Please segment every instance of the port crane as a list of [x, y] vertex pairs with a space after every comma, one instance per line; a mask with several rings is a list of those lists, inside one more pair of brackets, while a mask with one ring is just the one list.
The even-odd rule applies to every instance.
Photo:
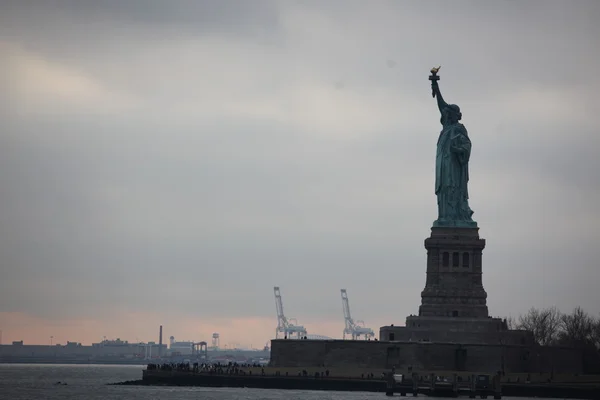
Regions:
[[[278, 321], [278, 325], [276, 329], [276, 339], [279, 338], [279, 333], [284, 333], [284, 338], [291, 338], [295, 335], [297, 339], [301, 339], [302, 337], [307, 335], [307, 330], [303, 326], [297, 325], [297, 321], [291, 317], [289, 320], [285, 317], [283, 309], [283, 305], [279, 287], [274, 287], [274, 291], [277, 315]], [[296, 323], [292, 323], [293, 320]]]
[[360, 339], [361, 335], [367, 340], [374, 336], [373, 330], [364, 326], [364, 322], [360, 320], [354, 321], [351, 316], [349, 302], [346, 289], [341, 289], [341, 294], [343, 309], [345, 324], [345, 328], [343, 332], [343, 339], [345, 339], [347, 334], [351, 336], [352, 340]]

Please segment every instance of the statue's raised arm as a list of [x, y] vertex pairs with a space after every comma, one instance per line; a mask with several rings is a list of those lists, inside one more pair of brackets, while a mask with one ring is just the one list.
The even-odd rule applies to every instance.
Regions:
[[441, 67], [441, 66], [431, 69], [431, 75], [429, 79], [432, 83], [432, 96], [437, 99], [438, 107], [441, 113], [444, 108], [448, 106], [448, 105], [444, 100], [440, 91], [438, 83], [439, 77], [437, 73]]

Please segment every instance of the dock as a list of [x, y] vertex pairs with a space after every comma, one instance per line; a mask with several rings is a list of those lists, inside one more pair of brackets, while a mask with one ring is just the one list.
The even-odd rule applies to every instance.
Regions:
[[474, 398], [478, 397], [484, 399], [491, 395], [495, 399], [502, 399], [502, 387], [500, 375], [493, 376], [485, 374], [472, 374], [465, 380], [460, 376], [454, 374], [450, 377], [436, 375], [437, 374], [420, 375], [416, 372], [408, 376], [391, 372], [386, 375], [386, 396], [393, 396], [396, 392], [403, 396], [409, 394], [416, 397], [420, 394], [432, 397], [465, 397]]
[[404, 371], [397, 373], [394, 369], [380, 370], [363, 369], [358, 367], [338, 368], [279, 368], [231, 363], [227, 365], [151, 364], [143, 371], [141, 380], [118, 383], [121, 385], [223, 387], [269, 389], [378, 392], [388, 396], [421, 396], [475, 398], [533, 397], [584, 399], [600, 399], [600, 375], [570, 375], [550, 377], [545, 375], [519, 374], [509, 375], [445, 371], [425, 372]]

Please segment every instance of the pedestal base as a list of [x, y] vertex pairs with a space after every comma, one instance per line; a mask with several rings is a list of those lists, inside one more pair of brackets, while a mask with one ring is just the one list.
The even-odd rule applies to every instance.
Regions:
[[482, 284], [482, 251], [485, 246], [485, 240], [480, 238], [477, 227], [434, 227], [430, 237], [425, 240], [425, 245], [428, 254], [427, 265], [427, 277], [425, 287], [421, 294], [422, 300], [418, 315], [424, 317], [479, 318], [488, 318], [488, 311], [486, 303], [487, 295]]
[[380, 328], [380, 340], [415, 342], [458, 343], [481, 344], [492, 344], [533, 345], [534, 341], [531, 333], [526, 331], [514, 331], [508, 330], [506, 321], [499, 318], [465, 318], [431, 317], [409, 316], [406, 320], [406, 326], [385, 326]]
[[437, 220], [433, 222], [433, 227], [448, 228], [477, 228], [477, 222], [475, 221], [451, 221]]

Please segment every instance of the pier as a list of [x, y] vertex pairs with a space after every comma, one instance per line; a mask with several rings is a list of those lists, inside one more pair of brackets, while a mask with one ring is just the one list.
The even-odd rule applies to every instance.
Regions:
[[496, 399], [502, 399], [502, 387], [500, 375], [492, 376], [485, 374], [474, 375], [469, 376], [467, 380], [463, 380], [461, 376], [454, 374], [450, 377], [436, 375], [432, 373], [424, 376], [414, 373], [408, 376], [391, 373], [386, 374], [386, 396], [393, 396], [396, 392], [403, 396], [410, 394], [413, 396], [423, 395], [436, 397], [452, 397], [467, 396], [471, 398], [479, 397], [484, 399], [491, 395]]
[[306, 390], [382, 392], [382, 396], [422, 396], [476, 398], [491, 398], [498, 399], [509, 396], [584, 399], [600, 399], [600, 375], [556, 375], [552, 377], [541, 374], [515, 374], [509, 375], [445, 371], [400, 373], [394, 370], [375, 370], [356, 367], [340, 368], [312, 368], [308, 369], [263, 367], [256, 365], [230, 363], [226, 365], [170, 364], [149, 364], [147, 369], [143, 371], [141, 380], [119, 383], [125, 385], [189, 386]]

